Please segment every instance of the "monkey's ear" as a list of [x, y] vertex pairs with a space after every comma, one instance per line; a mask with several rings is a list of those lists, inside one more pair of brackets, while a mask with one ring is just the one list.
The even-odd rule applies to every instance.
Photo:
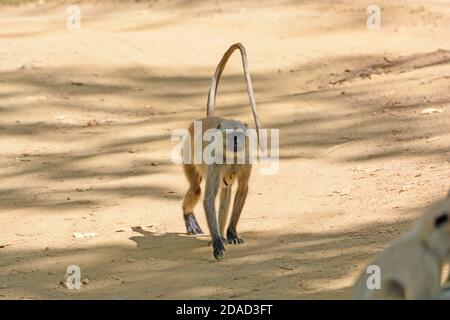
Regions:
[[442, 226], [443, 224], [447, 223], [449, 218], [449, 214], [448, 212], [444, 212], [435, 219], [435, 226], [438, 228]]

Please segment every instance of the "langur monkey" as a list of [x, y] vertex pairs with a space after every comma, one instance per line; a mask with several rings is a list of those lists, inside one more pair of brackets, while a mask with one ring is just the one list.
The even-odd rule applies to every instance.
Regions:
[[[191, 157], [191, 164], [183, 164], [183, 169], [189, 183], [189, 187], [182, 205], [187, 234], [199, 234], [203, 233], [196, 219], [193, 211], [201, 194], [200, 182], [205, 178], [205, 194], [203, 204], [206, 215], [209, 230], [212, 238], [213, 254], [217, 260], [222, 260], [225, 250], [224, 243], [233, 244], [240, 244], [244, 242], [237, 234], [237, 226], [248, 192], [248, 183], [251, 171], [251, 164], [247, 161], [243, 164], [239, 164], [235, 161], [230, 164], [224, 160], [222, 164], [217, 163], [209, 164], [204, 163], [203, 158], [200, 164], [195, 164]], [[235, 43], [224, 54], [216, 69], [210, 86], [207, 104], [207, 117], [200, 119], [202, 126], [202, 134], [209, 129], [218, 129], [227, 140], [232, 142], [225, 147], [233, 154], [235, 160], [240, 152], [248, 152], [248, 137], [244, 134], [248, 128], [246, 124], [239, 121], [221, 118], [214, 115], [217, 89], [224, 68], [229, 58], [235, 50], [239, 49], [242, 59], [243, 69], [247, 86], [247, 90], [256, 128], [259, 143], [259, 135], [260, 123], [256, 108], [245, 48], [241, 43]], [[237, 186], [230, 221], [226, 230], [227, 219], [231, 198], [231, 189], [233, 184], [237, 179]], [[215, 200], [220, 188], [219, 224], [217, 222]], [[194, 122], [189, 128], [192, 150], [194, 146]], [[225, 133], [232, 129], [235, 134], [225, 137]], [[203, 148], [206, 143], [202, 140]]]
[[441, 294], [441, 276], [443, 266], [450, 261], [450, 193], [446, 198], [431, 205], [424, 210], [424, 214], [413, 229], [401, 237], [385, 250], [379, 254], [371, 264], [379, 267], [381, 279], [380, 288], [369, 289], [367, 279], [373, 275], [364, 270], [353, 288], [352, 299], [436, 299]]

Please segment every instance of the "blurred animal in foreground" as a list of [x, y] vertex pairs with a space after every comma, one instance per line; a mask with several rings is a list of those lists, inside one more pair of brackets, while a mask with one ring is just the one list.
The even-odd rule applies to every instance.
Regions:
[[[424, 213], [413, 229], [401, 237], [390, 246], [379, 254], [362, 273], [354, 286], [351, 297], [353, 299], [439, 299], [445, 296], [450, 297], [450, 292], [442, 292], [441, 279], [443, 268], [450, 260], [450, 192], [447, 198], [436, 202], [425, 208]], [[377, 276], [369, 271], [375, 268], [379, 271], [380, 280], [378, 289], [369, 283]]]

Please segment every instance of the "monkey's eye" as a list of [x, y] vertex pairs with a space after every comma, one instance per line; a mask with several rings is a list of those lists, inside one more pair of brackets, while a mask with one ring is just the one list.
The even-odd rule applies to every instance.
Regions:
[[440, 215], [440, 216], [436, 218], [435, 222], [435, 226], [438, 228], [447, 222], [448, 222], [449, 214], [450, 213], [446, 212]]

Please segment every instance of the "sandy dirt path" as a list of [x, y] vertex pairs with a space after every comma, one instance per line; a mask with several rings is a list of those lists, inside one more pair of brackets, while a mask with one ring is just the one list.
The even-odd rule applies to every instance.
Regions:
[[[0, 8], [0, 298], [28, 299], [131, 298], [257, 298], [319, 299], [344, 298], [364, 263], [409, 227], [424, 205], [444, 195], [450, 187], [450, 6], [448, 1], [377, 1], [382, 9], [382, 29], [378, 31], [366, 29], [367, 1], [266, 1], [236, 2], [182, 1], [130, 3], [81, 2], [82, 30], [66, 29], [66, 4], [52, 2]], [[249, 195], [239, 227], [246, 244], [227, 248], [224, 262], [215, 263], [207, 237], [186, 237], [180, 202], [187, 187], [181, 168], [171, 163], [171, 131], [188, 126], [191, 120], [205, 116], [206, 95], [214, 69], [226, 47], [239, 40], [247, 47], [262, 126], [280, 129], [280, 172], [274, 176], [262, 176], [257, 167], [251, 178]], [[233, 56], [219, 90], [217, 113], [252, 123], [238, 56]], [[69, 290], [60, 284], [69, 265], [78, 265], [89, 282], [79, 290]], [[74, 232], [95, 232], [95, 237], [83, 239], [73, 238]], [[201, 204], [196, 211], [202, 227], [207, 228]], [[422, 113], [426, 108], [434, 108], [435, 113]]]

